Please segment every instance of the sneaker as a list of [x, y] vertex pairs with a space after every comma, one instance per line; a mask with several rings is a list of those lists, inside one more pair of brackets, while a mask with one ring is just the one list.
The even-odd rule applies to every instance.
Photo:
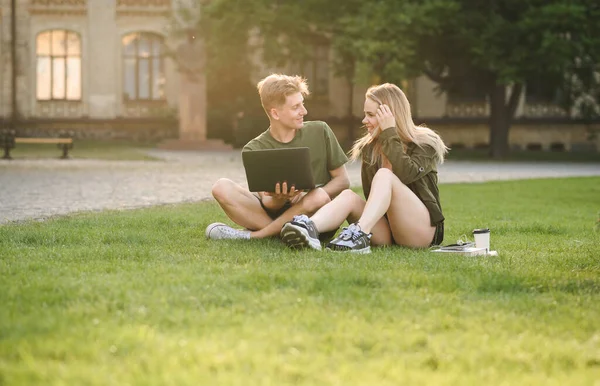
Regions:
[[313, 221], [305, 215], [294, 216], [292, 221], [285, 224], [280, 232], [280, 236], [283, 242], [291, 248], [301, 249], [306, 248], [311, 248], [316, 250], [320, 250], [322, 249], [319, 237], [319, 233]]
[[327, 249], [334, 251], [345, 251], [353, 253], [365, 254], [371, 252], [370, 245], [370, 241], [372, 234], [367, 234], [363, 232], [357, 224], [352, 224], [343, 229], [339, 236], [327, 244]]
[[250, 231], [247, 231], [235, 229], [225, 224], [216, 222], [209, 225], [206, 229], [205, 234], [207, 238], [212, 240], [233, 239], [250, 239]]

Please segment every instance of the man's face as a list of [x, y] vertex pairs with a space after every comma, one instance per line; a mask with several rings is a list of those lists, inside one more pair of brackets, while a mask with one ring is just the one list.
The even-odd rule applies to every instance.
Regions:
[[273, 109], [272, 115], [275, 120], [278, 121], [280, 125], [290, 129], [299, 129], [303, 127], [303, 117], [308, 113], [304, 105], [304, 98], [300, 92], [287, 96], [284, 104]]

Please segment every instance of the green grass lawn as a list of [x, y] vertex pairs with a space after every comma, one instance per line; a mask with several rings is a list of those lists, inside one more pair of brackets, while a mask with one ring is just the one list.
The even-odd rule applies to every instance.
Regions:
[[[90, 159], [113, 160], [153, 160], [157, 159], [145, 154], [145, 150], [154, 148], [157, 144], [149, 143], [142, 143], [127, 141], [84, 140], [79, 140], [75, 139], [72, 150], [69, 150], [69, 156], [74, 159]], [[41, 159], [58, 158], [63, 155], [62, 149], [55, 144], [16, 144], [15, 148], [11, 150], [10, 154], [13, 159]]]
[[446, 217], [446, 245], [479, 227], [491, 227], [491, 247], [499, 251], [499, 257], [445, 256], [395, 247], [360, 256], [311, 251], [289, 251], [278, 240], [208, 242], [203, 231], [211, 221], [227, 221], [215, 203], [207, 202], [130, 211], [94, 213], [0, 227], [0, 385], [306, 385], [321, 384], [344, 385], [491, 385], [597, 385], [600, 375], [600, 177], [465, 184], [440, 186]]

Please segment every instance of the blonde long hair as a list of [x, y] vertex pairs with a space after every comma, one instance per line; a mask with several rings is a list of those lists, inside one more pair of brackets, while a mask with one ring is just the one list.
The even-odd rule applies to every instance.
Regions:
[[[443, 164], [445, 155], [449, 149], [438, 134], [432, 130], [424, 126], [415, 126], [413, 121], [409, 102], [402, 90], [395, 84], [385, 83], [380, 85], [372, 86], [366, 92], [365, 97], [375, 102], [379, 105], [384, 104], [388, 105], [395, 118], [396, 124], [396, 131], [403, 144], [414, 143], [419, 146], [428, 145], [435, 150], [437, 164]], [[368, 132], [355, 142], [351, 150], [350, 155], [352, 160], [358, 159], [366, 146], [372, 144], [369, 154], [364, 154], [363, 159], [370, 164], [376, 164], [381, 158], [382, 152], [381, 145], [377, 139], [377, 135], [374, 136]], [[379, 128], [378, 132], [386, 128]]]

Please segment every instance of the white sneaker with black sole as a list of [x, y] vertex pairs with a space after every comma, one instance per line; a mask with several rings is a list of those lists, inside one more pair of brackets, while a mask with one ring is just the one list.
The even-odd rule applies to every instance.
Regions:
[[347, 252], [359, 254], [366, 254], [371, 253], [370, 241], [372, 234], [363, 232], [358, 224], [354, 223], [343, 229], [339, 236], [334, 239], [327, 244], [326, 249], [336, 252]]
[[235, 229], [223, 223], [216, 222], [209, 225], [206, 229], [205, 234], [207, 238], [212, 240], [235, 239], [250, 239], [250, 231], [242, 230]]
[[319, 233], [313, 221], [305, 215], [294, 216], [292, 221], [285, 224], [284, 225], [280, 233], [280, 237], [285, 244], [291, 248], [298, 249], [310, 248], [316, 250], [321, 250], [322, 248], [319, 238]]

